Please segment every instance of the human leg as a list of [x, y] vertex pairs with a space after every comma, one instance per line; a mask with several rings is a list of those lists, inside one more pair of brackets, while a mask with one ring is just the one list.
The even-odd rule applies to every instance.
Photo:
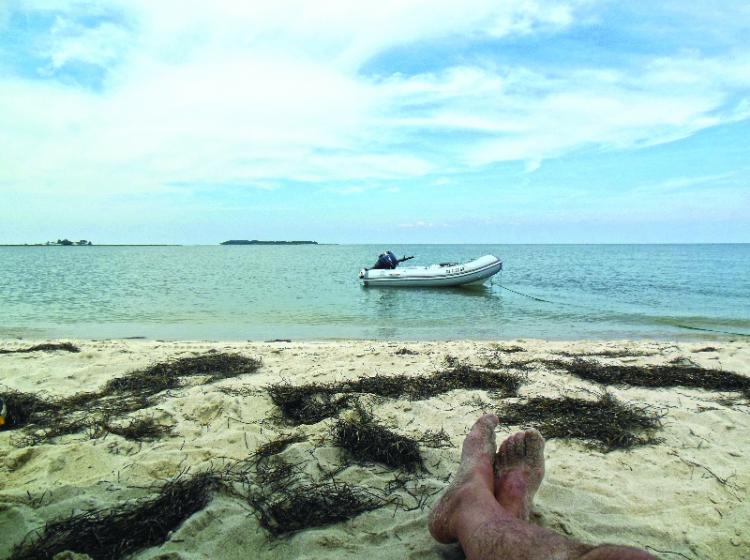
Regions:
[[534, 430], [520, 432], [505, 440], [496, 455], [494, 429], [499, 422], [495, 415], [485, 415], [477, 421], [464, 442], [461, 461], [455, 479], [430, 513], [429, 530], [438, 541], [446, 543], [458, 540], [469, 559], [478, 560], [502, 559], [507, 560], [577, 559], [586, 560], [646, 560], [654, 557], [638, 549], [607, 545], [595, 547], [572, 541], [546, 529], [528, 523], [534, 494], [538, 488], [544, 473], [543, 438]]

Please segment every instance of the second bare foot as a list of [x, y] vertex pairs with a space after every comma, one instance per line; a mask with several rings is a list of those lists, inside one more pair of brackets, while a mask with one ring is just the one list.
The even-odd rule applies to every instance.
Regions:
[[519, 432], [510, 436], [501, 444], [494, 461], [495, 475], [495, 485], [494, 490], [497, 501], [505, 510], [519, 519], [528, 521], [531, 512], [534, 496], [540, 485], [544, 475], [544, 439], [536, 429], [530, 429], [523, 432]]

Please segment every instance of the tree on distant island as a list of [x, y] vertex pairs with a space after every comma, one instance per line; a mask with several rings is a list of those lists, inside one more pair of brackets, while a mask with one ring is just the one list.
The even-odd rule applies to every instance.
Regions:
[[229, 241], [222, 242], [221, 245], [309, 245], [314, 245], [318, 243], [315, 241], [304, 241], [300, 240], [288, 241], [273, 241], [251, 240], [227, 240]]
[[91, 246], [93, 242], [86, 240], [82, 239], [82, 240], [75, 242], [70, 240], [66, 238], [67, 239], [59, 239], [55, 242], [46, 242], [45, 245], [71, 246]]

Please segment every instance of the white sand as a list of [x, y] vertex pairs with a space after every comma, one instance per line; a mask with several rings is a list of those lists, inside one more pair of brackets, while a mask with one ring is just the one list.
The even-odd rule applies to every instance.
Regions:
[[[101, 439], [90, 439], [84, 434], [64, 436], [51, 443], [25, 448], [14, 445], [14, 432], [0, 431], [0, 559], [8, 556], [13, 545], [46, 521], [94, 507], [109, 507], [148, 492], [138, 488], [163, 481], [190, 466], [191, 472], [245, 458], [258, 446], [291, 429], [262, 419], [271, 417], [276, 409], [263, 391], [246, 397], [224, 394], [219, 387], [261, 387], [284, 380], [297, 384], [348, 379], [377, 374], [429, 374], [443, 367], [446, 354], [477, 364], [483, 363], [496, 345], [486, 342], [431, 342], [409, 343], [347, 341], [335, 342], [219, 343], [120, 340], [112, 341], [71, 341], [83, 351], [0, 355], [0, 394], [7, 388], [59, 397], [100, 388], [108, 379], [158, 361], [195, 355], [213, 349], [262, 358], [264, 366], [256, 373], [207, 385], [194, 385], [165, 394], [158, 405], [132, 416], [150, 415], [174, 428], [174, 436], [141, 445], [111, 434]], [[550, 440], [546, 446], [547, 474], [536, 501], [536, 523], [587, 542], [624, 543], [664, 551], [663, 558], [718, 559], [750, 558], [750, 467], [750, 406], [718, 404], [721, 394], [693, 389], [611, 388], [620, 399], [653, 406], [666, 414], [660, 444], [604, 454], [573, 440]], [[437, 495], [429, 499], [426, 508], [408, 512], [388, 506], [335, 525], [303, 531], [289, 538], [270, 539], [241, 499], [220, 494], [179, 528], [164, 545], [140, 552], [136, 558], [352, 558], [462, 558], [459, 547], [434, 544], [426, 529], [427, 514]], [[418, 483], [437, 492], [457, 464], [461, 440], [481, 411], [476, 398], [495, 404], [502, 402], [483, 391], [457, 391], [421, 402], [387, 401], [373, 408], [378, 419], [401, 433], [417, 437], [426, 430], [446, 429], [455, 447], [421, 450], [429, 471]], [[528, 352], [506, 356], [510, 359], [548, 358], [561, 351], [576, 352], [625, 348], [654, 354], [635, 358], [602, 359], [608, 362], [657, 364], [682, 356], [704, 366], [750, 375], [750, 349], [740, 341], [713, 340], [700, 343], [630, 342], [550, 342], [522, 340], [498, 345], [522, 345]], [[297, 429], [311, 438], [282, 452], [285, 460], [304, 463], [309, 473], [339, 465], [339, 450], [329, 442], [330, 420]], [[532, 371], [519, 396], [562, 395], [590, 397], [599, 387], [563, 373], [550, 373], [541, 367]], [[382, 489], [394, 473], [383, 467], [352, 466], [338, 475], [341, 480]], [[0, 341], [0, 349], [25, 348], [40, 341]], [[497, 442], [520, 427], [500, 426]], [[396, 355], [396, 350], [405, 347], [418, 354]], [[714, 352], [694, 352], [707, 346], [719, 348]]]

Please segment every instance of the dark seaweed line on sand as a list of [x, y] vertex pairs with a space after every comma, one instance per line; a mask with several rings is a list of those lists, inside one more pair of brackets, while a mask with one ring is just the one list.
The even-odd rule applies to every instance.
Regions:
[[[428, 382], [423, 385], [415, 378], [403, 376], [376, 376], [339, 384], [293, 386], [285, 384], [272, 386], [267, 388], [273, 402], [277, 405], [284, 419], [293, 424], [312, 424], [338, 416], [341, 411], [354, 407], [359, 411], [359, 420], [337, 420], [331, 429], [335, 440], [354, 457], [408, 470], [421, 468], [418, 448], [401, 440], [401, 436], [375, 424], [371, 418], [363, 414], [357, 396], [344, 393], [356, 389], [362, 392], [386, 397], [426, 398], [439, 393], [440, 384], [429, 384], [430, 378], [420, 378]], [[550, 398], [538, 398], [498, 406], [498, 414], [504, 422], [516, 425], [537, 427], [544, 436], [550, 438], [571, 438], [587, 441], [592, 446], [606, 452], [660, 442], [652, 434], [661, 427], [661, 415], [645, 407], [621, 402], [609, 393], [605, 393], [594, 400], [579, 399], [570, 397]], [[451, 388], [485, 389], [488, 385], [495, 390], [499, 389], [496, 383], [486, 383], [487, 377], [484, 383], [475, 383], [469, 378], [451, 384]], [[503, 396], [514, 396], [518, 389], [504, 391]], [[418, 388], [428, 387], [423, 391], [418, 391], [408, 383], [416, 383]], [[403, 454], [398, 450], [398, 446], [403, 446]]]
[[[305, 529], [324, 526], [350, 519], [368, 511], [380, 508], [390, 502], [370, 489], [335, 480], [324, 482], [301, 482], [290, 487], [286, 485], [272, 493], [257, 488], [248, 495], [248, 503], [252, 507], [260, 525], [274, 537], [289, 535]], [[288, 484], [287, 477], [281, 477], [284, 482]]]
[[498, 408], [497, 415], [503, 423], [521, 426], [531, 426], [537, 428], [546, 439], [560, 438], [584, 440], [591, 447], [604, 452], [628, 449], [638, 446], [659, 443], [663, 441], [653, 435], [661, 426], [662, 415], [646, 407], [620, 401], [609, 393], [604, 393], [595, 400], [566, 397], [551, 398], [547, 397], [536, 397], [525, 401], [504, 404]]
[[[148, 548], [161, 545], [190, 517], [207, 507], [215, 493], [223, 491], [236, 498], [240, 498], [251, 507], [261, 526], [273, 537], [285, 536], [306, 529], [340, 522], [396, 501], [367, 488], [336, 480], [314, 481], [293, 465], [275, 459], [269, 449], [260, 461], [252, 455], [247, 461], [231, 465], [221, 470], [211, 470], [187, 477], [186, 471], [159, 487], [153, 487], [153, 495], [137, 500], [128, 501], [109, 508], [93, 509], [48, 522], [44, 527], [29, 534], [14, 547], [9, 560], [47, 560], [64, 551], [87, 554], [94, 559], [119, 559]], [[283, 444], [272, 446], [277, 452], [290, 444], [288, 439]], [[248, 464], [255, 466], [255, 473], [245, 469]]]
[[419, 445], [416, 439], [399, 434], [379, 424], [372, 415], [359, 405], [354, 418], [336, 421], [331, 428], [331, 434], [334, 444], [340, 448], [351, 458], [356, 462], [373, 463], [380, 463], [390, 468], [401, 469], [410, 472], [424, 469], [424, 463], [419, 449]]
[[646, 387], [674, 387], [678, 386], [718, 391], [743, 392], [750, 397], [750, 377], [727, 371], [688, 365], [671, 364], [646, 366], [606, 364], [593, 360], [575, 359], [571, 361], [555, 360], [548, 360], [541, 362], [546, 366], [566, 371], [583, 379], [609, 385], [626, 385]]
[[428, 376], [377, 375], [339, 383], [295, 385], [284, 383], [265, 387], [271, 399], [280, 410], [285, 419], [294, 424], [312, 424], [337, 415], [340, 411], [349, 407], [355, 400], [356, 394], [368, 394], [388, 398], [405, 398], [409, 400], [423, 400], [458, 389], [479, 389], [496, 391], [506, 396], [514, 396], [525, 379], [520, 374], [508, 372], [500, 372], [474, 368], [467, 366], [460, 366]]
[[133, 371], [123, 376], [110, 380], [100, 391], [78, 394], [58, 400], [40, 398], [37, 394], [14, 391], [6, 391], [3, 396], [9, 411], [5, 428], [13, 430], [27, 426], [34, 427], [35, 432], [19, 439], [20, 445], [33, 445], [63, 435], [89, 430], [92, 437], [97, 437], [105, 433], [114, 433], [137, 440], [153, 438], [168, 433], [168, 427], [158, 425], [151, 419], [134, 420], [127, 426], [111, 423], [113, 418], [152, 406], [154, 396], [163, 391], [180, 387], [183, 378], [194, 376], [208, 376], [206, 382], [210, 383], [257, 371], [261, 364], [260, 359], [225, 353], [211, 353], [204, 355], [157, 363], [145, 369]]
[[73, 353], [81, 352], [79, 348], [71, 343], [66, 342], [64, 343], [46, 343], [37, 345], [22, 349], [11, 350], [7, 349], [0, 349], [0, 354], [24, 353], [28, 353], [40, 351], [48, 352], [51, 351], [65, 351]]
[[98, 509], [88, 511], [48, 523], [40, 531], [30, 534], [14, 548], [9, 560], [47, 560], [61, 552], [68, 550], [90, 555], [94, 560], [121, 558], [143, 549], [163, 543], [168, 539], [170, 532], [176, 529], [190, 516], [206, 507], [214, 490], [218, 487], [219, 477], [214, 473], [207, 472], [191, 477], [180, 476], [157, 489], [155, 496], [133, 502], [128, 502], [110, 509]]

